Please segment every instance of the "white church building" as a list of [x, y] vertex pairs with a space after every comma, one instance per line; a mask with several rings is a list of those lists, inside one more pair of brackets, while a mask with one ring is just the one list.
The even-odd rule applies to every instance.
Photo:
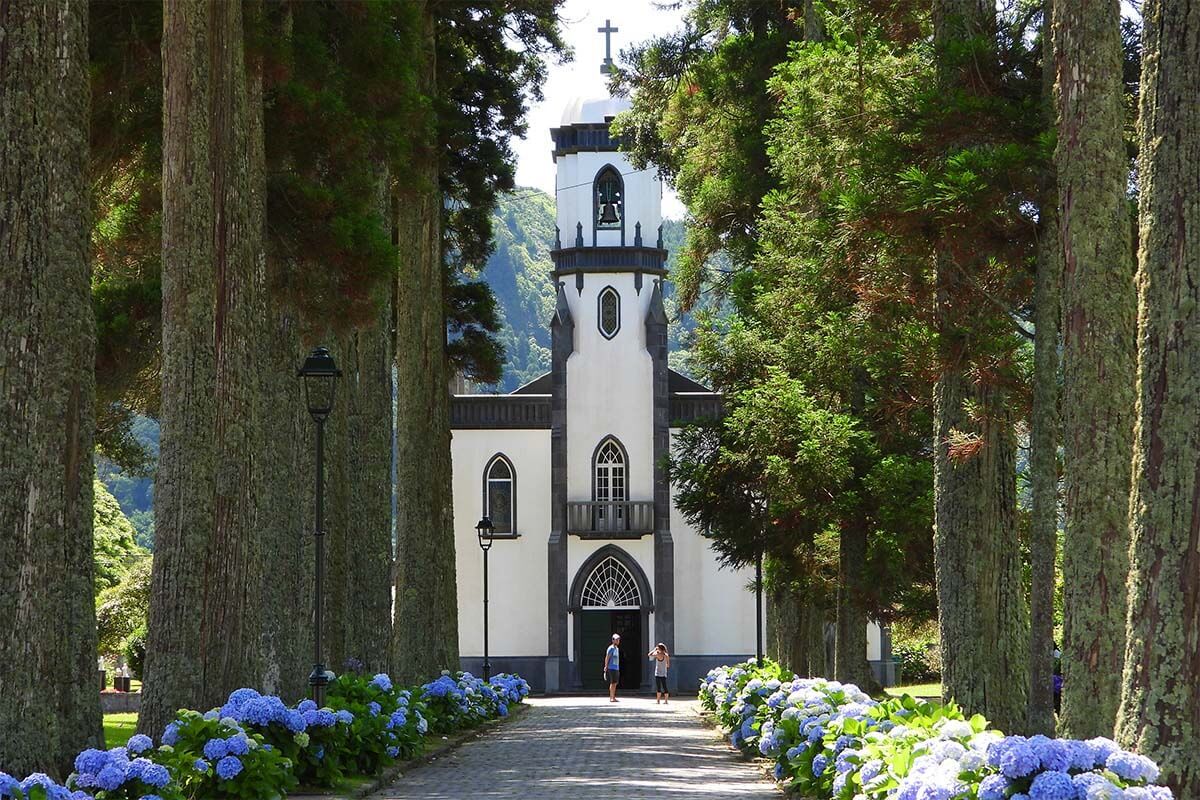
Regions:
[[[474, 525], [486, 515], [496, 528], [489, 555], [489, 652], [492, 672], [517, 671], [538, 691], [565, 692], [602, 689], [602, 660], [613, 633], [622, 634], [621, 688], [648, 689], [654, 675], [645, 656], [655, 642], [664, 642], [672, 654], [671, 684], [691, 692], [710, 667], [752, 658], [756, 647], [753, 571], [722, 569], [704, 537], [675, 509], [663, 463], [681, 423], [722, 413], [722, 397], [668, 367], [667, 320], [663, 304], [666, 253], [661, 238], [661, 184], [655, 169], [635, 170], [609, 133], [609, 122], [625, 105], [608, 98], [571, 103], [552, 134], [557, 176], [557, 237], [552, 250], [557, 297], [551, 321], [551, 371], [509, 394], [457, 394], [452, 399], [452, 457], [461, 667], [480, 675], [483, 662], [483, 560]], [[875, 625], [870, 626], [868, 657], [878, 669], [888, 643]]]

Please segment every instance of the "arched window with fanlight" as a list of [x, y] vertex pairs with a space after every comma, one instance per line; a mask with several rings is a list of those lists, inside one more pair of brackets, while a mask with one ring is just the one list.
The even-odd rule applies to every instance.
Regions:
[[497, 454], [488, 463], [484, 473], [483, 514], [491, 520], [496, 535], [511, 535], [516, 533], [515, 483], [515, 471], [510, 461], [503, 454]]
[[601, 443], [596, 450], [593, 459], [593, 493], [596, 513], [594, 523], [596, 530], [621, 530], [625, 528], [626, 514], [625, 504], [628, 499], [627, 489], [628, 485], [627, 462], [625, 450], [616, 439], [610, 436]]
[[607, 165], [598, 172], [594, 182], [595, 220], [595, 229], [620, 229], [624, 218], [623, 199], [623, 182], [620, 175], [614, 167]]

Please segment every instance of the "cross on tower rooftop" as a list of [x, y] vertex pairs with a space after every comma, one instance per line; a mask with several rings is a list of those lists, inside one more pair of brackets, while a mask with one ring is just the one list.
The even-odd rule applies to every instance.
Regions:
[[606, 52], [605, 58], [601, 66], [601, 70], [602, 74], [607, 74], [615, 70], [614, 63], [611, 57], [611, 34], [619, 31], [619, 29], [611, 25], [611, 20], [607, 19], [604, 27], [597, 28], [598, 32], [605, 34]]

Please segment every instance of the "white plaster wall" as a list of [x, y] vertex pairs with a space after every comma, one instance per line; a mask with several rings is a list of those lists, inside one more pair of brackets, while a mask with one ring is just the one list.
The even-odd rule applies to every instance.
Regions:
[[[592, 500], [592, 455], [603, 438], [612, 434], [626, 448], [629, 500], [653, 500], [652, 360], [645, 348], [645, 320], [653, 287], [651, 278], [645, 275], [641, 294], [636, 293], [633, 273], [610, 274], [585, 274], [582, 295], [577, 292], [574, 278], [567, 278], [566, 295], [575, 323], [575, 351], [567, 361], [567, 427], [568, 501]], [[611, 341], [600, 334], [597, 324], [598, 293], [610, 285], [620, 294], [621, 328]]]
[[[608, 544], [612, 544], [623, 550], [639, 564], [651, 586], [651, 592], [655, 591], [653, 559], [653, 537], [649, 535], [635, 540], [615, 540], [609, 541], [585, 540], [572, 536], [568, 537], [567, 568], [567, 583], [563, 588], [564, 596], [569, 596], [570, 588], [585, 561], [598, 550]], [[575, 659], [574, 626], [574, 614], [570, 613], [568, 621], [568, 652], [571, 660]], [[654, 638], [654, 617], [653, 612], [650, 616], [650, 640]]]
[[867, 659], [871, 661], [876, 661], [880, 659], [882, 650], [881, 645], [881, 631], [879, 626], [876, 622], [870, 621], [867, 627]]
[[[756, 649], [755, 623], [756, 619], [755, 595], [753, 591], [753, 569], [722, 569], [707, 540], [689, 525], [672, 502], [671, 515], [671, 530], [674, 542], [675, 576], [675, 652], [681, 655], [752, 655]], [[679, 430], [671, 429], [672, 445]]]
[[474, 527], [482, 514], [483, 470], [492, 457], [500, 451], [512, 462], [516, 475], [517, 540], [497, 539], [489, 552], [490, 652], [493, 656], [544, 656], [548, 651], [547, 609], [547, 566], [546, 547], [550, 529], [550, 430], [456, 430], [452, 432], [454, 519], [458, 595], [459, 645], [462, 656], [482, 656], [482, 556]]
[[[654, 246], [657, 239], [657, 230], [662, 221], [661, 212], [662, 184], [654, 168], [636, 171], [623, 152], [581, 152], [558, 157], [556, 173], [557, 199], [557, 219], [562, 246], [574, 247], [577, 223], [583, 223], [584, 246], [592, 246], [593, 221], [593, 182], [598, 172], [606, 165], [611, 164], [622, 177], [624, 184], [625, 246], [634, 245], [636, 223], [640, 222], [644, 246]], [[617, 246], [621, 244], [619, 230], [598, 230], [596, 244], [603, 246]]]

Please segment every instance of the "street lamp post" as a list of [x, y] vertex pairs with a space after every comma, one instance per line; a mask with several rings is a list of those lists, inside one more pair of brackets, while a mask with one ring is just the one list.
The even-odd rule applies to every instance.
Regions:
[[488, 569], [488, 553], [494, 541], [494, 526], [489, 517], [485, 516], [476, 524], [477, 537], [483, 554], [483, 642], [484, 648], [483, 681], [490, 682], [491, 668], [489, 656], [489, 621], [488, 604], [489, 600]]
[[756, 599], [756, 663], [761, 668], [764, 662], [763, 627], [763, 577], [762, 573], [768, 505], [765, 495], [759, 490], [755, 488], [749, 488], [747, 493], [752, 509], [758, 512], [758, 545], [756, 557], [755, 589]]
[[307, 408], [316, 424], [316, 442], [315, 559], [314, 638], [313, 668], [309, 678], [313, 700], [320, 706], [324, 705], [325, 689], [331, 677], [323, 662], [322, 622], [324, 562], [323, 456], [323, 441], [324, 423], [332, 411], [337, 379], [342, 375], [327, 347], [317, 347], [309, 355], [296, 375], [304, 379], [303, 383]]

